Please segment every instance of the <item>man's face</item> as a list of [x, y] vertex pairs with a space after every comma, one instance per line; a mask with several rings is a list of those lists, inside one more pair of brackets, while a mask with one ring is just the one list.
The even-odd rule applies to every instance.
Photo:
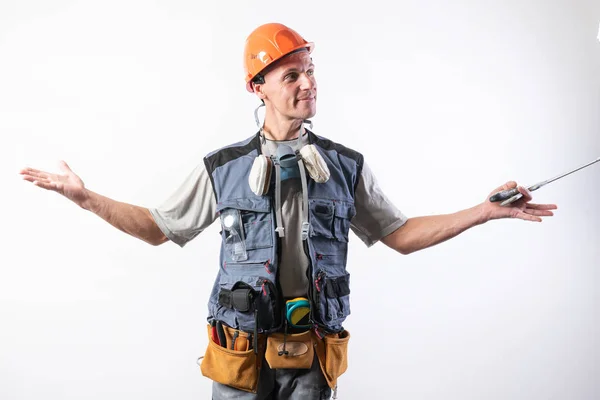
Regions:
[[316, 112], [316, 97], [317, 87], [314, 75], [314, 67], [310, 55], [307, 51], [301, 51], [287, 56], [282, 59], [277, 61], [273, 68], [268, 71], [265, 75], [265, 83], [257, 86], [257, 94], [262, 98], [283, 116], [292, 119], [307, 119], [313, 117]]

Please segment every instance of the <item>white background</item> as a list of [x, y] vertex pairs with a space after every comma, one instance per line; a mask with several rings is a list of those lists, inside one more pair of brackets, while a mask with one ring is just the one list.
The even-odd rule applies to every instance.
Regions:
[[[314, 131], [362, 152], [388, 196], [408, 216], [454, 212], [480, 203], [493, 188], [511, 179], [529, 185], [600, 157], [600, 44], [597, 40], [600, 5], [596, 0], [420, 1], [319, 2], [243, 1], [0, 1], [0, 154], [2, 229], [0, 260], [0, 399], [209, 399], [211, 381], [201, 376], [196, 360], [205, 350], [206, 301], [217, 269], [219, 238], [215, 224], [183, 249], [171, 243], [154, 248], [121, 232], [58, 195], [23, 182], [17, 172], [24, 165], [55, 171], [57, 161], [64, 158], [90, 189], [118, 200], [151, 208], [165, 200], [207, 152], [255, 133], [252, 111], [259, 101], [244, 89], [242, 58], [244, 39], [259, 24], [276, 21], [288, 24], [317, 45], [313, 55], [320, 89]], [[600, 263], [600, 165], [595, 165], [534, 192], [535, 202], [559, 204], [555, 216], [537, 224], [514, 220], [493, 221], [427, 250], [403, 257], [379, 243], [368, 250], [356, 236], [351, 236], [352, 312], [345, 327], [352, 333], [349, 370], [339, 381], [339, 399], [597, 399], [600, 395], [599, 305]]]

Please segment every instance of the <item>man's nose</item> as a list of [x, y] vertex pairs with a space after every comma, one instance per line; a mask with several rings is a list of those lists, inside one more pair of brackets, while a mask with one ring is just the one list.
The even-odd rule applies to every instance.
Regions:
[[312, 90], [316, 85], [316, 81], [315, 81], [313, 76], [309, 76], [307, 73], [303, 73], [300, 77], [300, 88], [303, 90]]

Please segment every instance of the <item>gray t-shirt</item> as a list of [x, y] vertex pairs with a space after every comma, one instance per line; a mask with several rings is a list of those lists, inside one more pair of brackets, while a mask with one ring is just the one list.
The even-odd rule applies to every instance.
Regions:
[[[159, 227], [167, 238], [182, 247], [218, 219], [216, 209], [217, 205], [209, 175], [203, 163], [200, 163], [177, 190], [159, 207], [150, 209], [151, 214]], [[301, 230], [302, 193], [300, 177], [283, 180], [281, 190], [283, 224], [286, 233], [282, 240], [282, 248], [280, 264], [280, 283], [285, 297], [293, 297], [306, 296], [308, 281], [306, 274], [309, 260], [304, 251], [300, 236]], [[382, 238], [393, 232], [404, 224], [407, 219], [388, 199], [382, 191], [365, 161], [355, 194], [356, 214], [351, 221], [351, 229], [369, 248]], [[297, 139], [285, 141], [266, 140], [270, 153], [275, 155], [278, 144], [285, 144], [296, 150]], [[302, 141], [306, 144], [307, 138], [305, 134]]]

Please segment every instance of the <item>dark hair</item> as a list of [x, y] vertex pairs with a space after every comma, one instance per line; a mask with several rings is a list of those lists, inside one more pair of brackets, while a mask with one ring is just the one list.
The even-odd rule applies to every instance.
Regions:
[[253, 78], [251, 82], [255, 84], [263, 84], [265, 83], [265, 79], [263, 75], [264, 74], [259, 73]]

